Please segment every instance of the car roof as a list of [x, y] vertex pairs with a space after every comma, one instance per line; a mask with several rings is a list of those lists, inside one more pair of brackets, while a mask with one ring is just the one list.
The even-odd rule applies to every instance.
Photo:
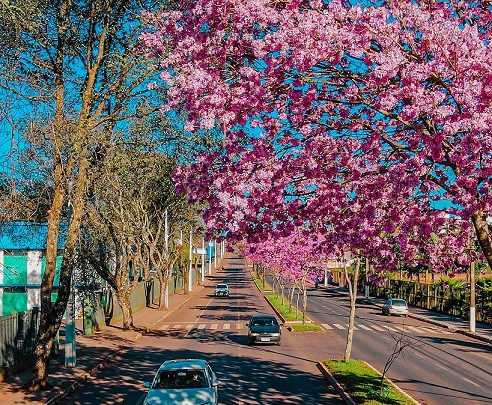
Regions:
[[168, 360], [161, 364], [159, 370], [167, 370], [188, 369], [206, 369], [208, 364], [205, 360], [201, 359], [178, 359], [174, 360]]
[[276, 318], [274, 315], [270, 314], [261, 313], [257, 313], [252, 316], [252, 318], [273, 318], [277, 319]]

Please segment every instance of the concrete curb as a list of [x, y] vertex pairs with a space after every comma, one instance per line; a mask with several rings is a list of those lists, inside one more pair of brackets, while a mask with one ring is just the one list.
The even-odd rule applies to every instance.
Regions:
[[[398, 392], [404, 396], [411, 402], [415, 405], [422, 405], [417, 401], [403, 390], [391, 380], [385, 376], [385, 380], [393, 386]], [[378, 370], [368, 363], [363, 360], [359, 360], [363, 363], [381, 376], [382, 375]]]
[[355, 401], [351, 397], [338, 382], [327, 368], [322, 362], [317, 362], [317, 367], [321, 372], [325, 378], [334, 388], [338, 394], [345, 404], [350, 405], [356, 405]]
[[[455, 333], [459, 333], [474, 339], [488, 343], [492, 345], [492, 338], [482, 335], [475, 333], [473, 333], [463, 329], [454, 327], [454, 326], [444, 322], [437, 321], [415, 314], [409, 313], [408, 317], [415, 319], [447, 329]], [[372, 299], [363, 298], [363, 301], [377, 307], [382, 308], [383, 305], [373, 301]]]

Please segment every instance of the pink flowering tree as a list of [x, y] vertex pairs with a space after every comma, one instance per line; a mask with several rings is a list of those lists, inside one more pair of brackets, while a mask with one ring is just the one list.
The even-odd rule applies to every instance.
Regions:
[[298, 230], [286, 237], [277, 239], [269, 239], [263, 242], [254, 244], [252, 243], [246, 244], [244, 252], [246, 258], [262, 265], [266, 267], [269, 271], [279, 282], [282, 287], [281, 294], [284, 295], [283, 286], [289, 284], [289, 300], [291, 304], [296, 287], [302, 292], [303, 301], [302, 303], [303, 321], [304, 323], [307, 306], [307, 284], [317, 278], [322, 270], [326, 268], [326, 259], [319, 247], [323, 241], [319, 238], [311, 236], [309, 237], [303, 237], [300, 231]]
[[[208, 200], [210, 204], [207, 220], [212, 225], [220, 224], [222, 214], [234, 219], [232, 233], [254, 239], [263, 235], [292, 232], [296, 223], [310, 221], [317, 212], [336, 212], [333, 199], [347, 197], [340, 185], [353, 183], [362, 208], [354, 221], [364, 225], [370, 218], [371, 208], [383, 201], [388, 228], [385, 232], [398, 246], [399, 253], [415, 260], [415, 244], [424, 243], [445, 225], [440, 206], [459, 220], [464, 237], [451, 239], [456, 251], [463, 251], [472, 229], [486, 258], [492, 264], [491, 236], [485, 218], [491, 210], [492, 144], [490, 132], [492, 81], [489, 23], [490, 9], [481, 3], [387, 0], [383, 6], [350, 5], [342, 0], [273, 2], [261, 0], [252, 2], [201, 0], [196, 2], [182, 2], [181, 10], [145, 16], [152, 27], [142, 40], [150, 56], [158, 58], [168, 90], [169, 102], [164, 109], [184, 109], [188, 115], [187, 129], [219, 127], [224, 130], [225, 153], [205, 153], [197, 165], [181, 172], [184, 185], [192, 189], [197, 198]], [[263, 133], [258, 137], [247, 136], [244, 124], [262, 127]], [[388, 248], [378, 264], [396, 260], [393, 251]], [[372, 233], [371, 226], [360, 226], [361, 232]], [[238, 183], [234, 183], [234, 169], [239, 170]], [[295, 194], [295, 198], [285, 201], [288, 194]], [[399, 225], [392, 230], [391, 221]], [[412, 204], [399, 204], [410, 199]]]

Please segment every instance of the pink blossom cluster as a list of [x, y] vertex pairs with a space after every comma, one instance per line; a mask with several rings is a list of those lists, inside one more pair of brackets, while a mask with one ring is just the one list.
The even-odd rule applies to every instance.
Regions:
[[[492, 237], [483, 222], [492, 209], [492, 88], [491, 9], [485, 2], [388, 0], [383, 4], [364, 2], [354, 6], [343, 0], [324, 1], [218, 0], [183, 1], [177, 10], [144, 15], [150, 29], [142, 37], [142, 45], [148, 56], [157, 59], [170, 96], [165, 109], [186, 109], [188, 116], [187, 129], [208, 128], [219, 123], [224, 130], [224, 151], [205, 151], [192, 166], [179, 168], [176, 177], [181, 188], [188, 190], [193, 200], [209, 203], [204, 217], [209, 228], [219, 230], [234, 241], [245, 241], [254, 247], [266, 241], [282, 240], [300, 232], [305, 239], [315, 234], [322, 257], [351, 253], [370, 258], [378, 269], [395, 269], [398, 263], [423, 264], [436, 271], [461, 268], [475, 258], [469, 249], [474, 230], [485, 257], [492, 265]], [[249, 122], [262, 129], [260, 136], [250, 136], [245, 126]]]

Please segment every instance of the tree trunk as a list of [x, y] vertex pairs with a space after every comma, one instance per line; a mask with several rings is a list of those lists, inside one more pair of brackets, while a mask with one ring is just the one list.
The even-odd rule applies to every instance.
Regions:
[[159, 310], [165, 309], [165, 305], [166, 291], [168, 284], [169, 281], [167, 280], [163, 280], [159, 279], [160, 290], [159, 299]]
[[290, 292], [289, 297], [289, 312], [292, 312], [292, 303], [295, 289], [295, 285], [293, 285]]
[[305, 317], [307, 308], [307, 292], [306, 281], [304, 280], [302, 281], [303, 295], [303, 311], [302, 322], [304, 325], [305, 321]]
[[355, 324], [356, 303], [357, 291], [357, 286], [360, 267], [360, 258], [357, 259], [356, 267], [353, 280], [351, 281], [349, 276], [348, 271], [346, 264], [344, 264], [345, 275], [346, 277], [349, 290], [350, 302], [350, 309], [348, 329], [347, 331], [346, 346], [344, 356], [344, 360], [346, 361], [350, 360], [351, 353], [352, 347], [353, 335]]
[[122, 311], [123, 319], [122, 318], [123, 326], [123, 330], [133, 330], [134, 328], [132, 311], [130, 301], [127, 293], [123, 292], [121, 293], [116, 293], [117, 301]]
[[492, 237], [489, 226], [486, 221], [487, 217], [487, 213], [479, 210], [472, 214], [472, 221], [475, 229], [476, 235], [482, 251], [487, 261], [490, 268], [492, 268]]

